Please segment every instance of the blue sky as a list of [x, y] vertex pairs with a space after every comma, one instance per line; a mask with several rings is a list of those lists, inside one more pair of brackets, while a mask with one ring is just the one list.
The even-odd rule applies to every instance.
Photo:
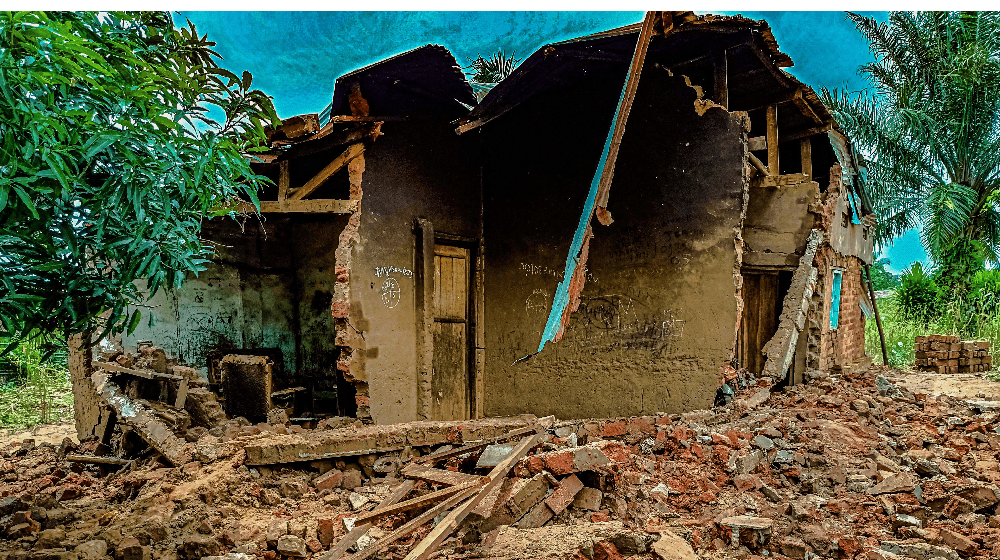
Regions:
[[[272, 96], [280, 117], [321, 111], [331, 100], [334, 79], [339, 75], [403, 51], [430, 43], [440, 44], [450, 49], [462, 65], [481, 54], [488, 56], [501, 48], [524, 58], [544, 44], [641, 21], [643, 12], [425, 12], [183, 12], [174, 18], [179, 26], [189, 19], [214, 42], [226, 68], [236, 72], [248, 69], [254, 76], [254, 85]], [[842, 12], [766, 12], [742, 11], [743, 16], [768, 21], [782, 50], [791, 56], [796, 65], [788, 70], [817, 90], [821, 87], [859, 89], [866, 84], [856, 73], [857, 66], [872, 60], [865, 42]], [[907, 267], [911, 261], [926, 259], [915, 231], [900, 238], [882, 253], [891, 260], [894, 271]], [[868, 13], [884, 21], [885, 12]]]

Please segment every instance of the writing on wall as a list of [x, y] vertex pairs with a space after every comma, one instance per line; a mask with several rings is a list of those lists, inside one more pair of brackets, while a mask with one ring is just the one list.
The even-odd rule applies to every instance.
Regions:
[[387, 277], [392, 274], [400, 274], [407, 277], [413, 277], [413, 271], [409, 269], [392, 266], [375, 266], [374, 268], [376, 277], [380, 278]]

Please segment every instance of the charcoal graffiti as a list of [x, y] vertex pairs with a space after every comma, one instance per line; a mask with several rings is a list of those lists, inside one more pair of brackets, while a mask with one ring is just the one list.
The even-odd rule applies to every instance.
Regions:
[[414, 273], [410, 269], [393, 266], [375, 266], [374, 269], [375, 273], [375, 277], [380, 278], [388, 276], [391, 274], [400, 274], [406, 277], [412, 277]]

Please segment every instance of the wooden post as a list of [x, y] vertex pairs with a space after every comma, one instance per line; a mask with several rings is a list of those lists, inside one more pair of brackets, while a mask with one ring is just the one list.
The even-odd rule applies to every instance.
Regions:
[[777, 115], [777, 105], [769, 105], [766, 109], [766, 133], [768, 157], [768, 168], [771, 175], [779, 175], [778, 140]]
[[714, 64], [714, 88], [713, 93], [714, 101], [724, 107], [728, 108], [729, 104], [728, 97], [728, 83], [727, 54], [725, 48], [716, 54]]
[[279, 163], [278, 201], [281, 211], [285, 211], [287, 206], [286, 202], [290, 184], [290, 179], [289, 160], [284, 160]]
[[884, 333], [880, 316], [876, 301], [876, 297], [870, 273], [870, 266], [866, 263], [864, 263], [864, 267], [867, 278], [868, 286], [876, 321], [877, 327], [879, 333], [884, 365], [889, 365]]
[[811, 137], [806, 137], [801, 139], [801, 150], [802, 172], [810, 182], [813, 177], [811, 145]]

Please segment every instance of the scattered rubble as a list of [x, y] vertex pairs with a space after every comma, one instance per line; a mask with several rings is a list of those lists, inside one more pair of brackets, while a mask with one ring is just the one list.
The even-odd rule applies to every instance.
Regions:
[[[768, 379], [748, 380], [725, 406], [680, 415], [560, 421], [529, 416], [457, 422], [418, 422], [388, 426], [300, 427], [285, 417], [257, 424], [211, 412], [168, 423], [152, 401], [138, 403], [106, 379], [102, 388], [128, 432], [140, 439], [118, 457], [106, 456], [108, 445], [96, 438], [57, 445], [27, 441], [0, 449], [0, 557], [4, 560], [247, 560], [373, 558], [525, 558], [690, 560], [696, 558], [990, 559], [1000, 557], [1000, 409], [984, 397], [967, 400], [916, 393], [888, 380], [902, 374], [875, 367], [773, 391]], [[206, 409], [196, 387], [191, 387], [184, 409]]]

